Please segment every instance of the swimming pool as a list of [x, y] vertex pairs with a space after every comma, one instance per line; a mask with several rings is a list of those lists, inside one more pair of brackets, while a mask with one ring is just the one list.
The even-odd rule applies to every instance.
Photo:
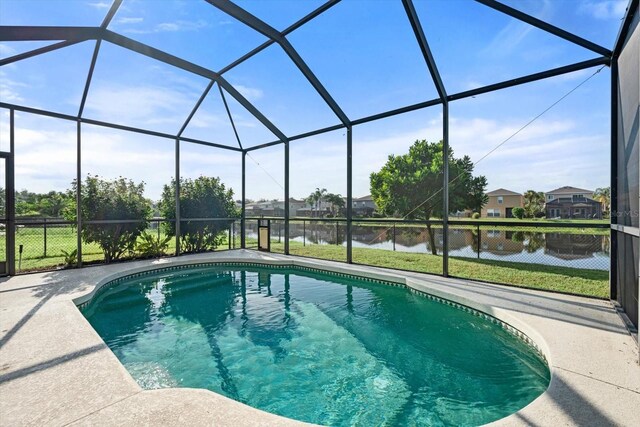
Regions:
[[199, 264], [139, 273], [107, 284], [81, 311], [142, 388], [184, 387], [205, 388], [266, 411], [307, 422], [332, 425], [478, 425], [502, 418], [524, 407], [548, 388], [550, 373], [542, 355], [497, 320], [463, 306], [383, 282], [299, 267], [238, 264]]

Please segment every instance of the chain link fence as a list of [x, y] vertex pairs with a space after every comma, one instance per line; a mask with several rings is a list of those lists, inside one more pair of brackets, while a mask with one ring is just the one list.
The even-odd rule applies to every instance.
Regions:
[[[609, 224], [582, 224], [543, 222], [531, 224], [452, 220], [449, 224], [448, 239], [448, 274], [454, 277], [596, 296], [606, 297], [610, 255]], [[418, 221], [359, 219], [352, 224], [352, 261], [359, 264], [442, 275], [444, 242], [443, 221], [430, 221], [428, 225]], [[55, 269], [76, 264], [77, 231], [73, 223], [53, 219], [32, 218], [16, 220], [16, 272]], [[289, 253], [293, 255], [345, 262], [347, 258], [347, 223], [345, 219], [296, 218], [289, 221]], [[232, 218], [193, 218], [181, 220], [181, 254], [235, 249], [241, 247], [241, 220]], [[128, 247], [109, 261], [171, 256], [176, 254], [175, 222], [155, 217], [148, 222], [142, 234]], [[285, 221], [281, 218], [247, 218], [245, 223], [246, 249], [258, 249], [258, 220], [269, 226], [270, 251], [278, 253], [285, 252]], [[82, 244], [82, 260], [86, 264], [107, 262], [106, 251], [96, 243], [87, 243], [86, 237]], [[95, 221], [84, 225], [111, 235], [118, 235], [137, 221]], [[0, 256], [6, 260], [3, 244]], [[5, 239], [4, 228], [0, 233], [0, 239]]]
[[289, 246], [290, 254], [295, 255], [330, 260], [345, 261], [347, 256], [346, 247], [346, 240], [347, 234], [346, 225], [346, 221], [342, 219], [310, 219], [301, 219], [291, 220], [290, 225]]
[[[31, 218], [16, 220], [16, 273], [51, 270], [60, 268], [77, 266], [77, 226], [72, 222], [47, 218]], [[82, 246], [82, 262], [87, 265], [106, 262], [107, 257], [117, 252], [116, 257], [113, 261], [143, 259], [176, 255], [175, 221], [161, 218], [154, 218], [146, 222], [146, 227], [133, 243], [125, 245], [121, 251], [107, 251], [99, 244], [95, 242], [88, 243], [83, 237]], [[211, 219], [188, 219], [181, 221], [181, 227], [196, 234], [209, 235], [217, 229], [217, 235], [208, 239], [205, 243], [199, 244], [196, 237], [190, 246], [183, 243], [183, 253], [225, 250], [239, 248], [241, 231], [240, 220], [213, 218]], [[140, 223], [134, 220], [124, 221], [93, 221], [84, 223], [83, 227], [91, 227], [92, 234], [118, 236]], [[6, 261], [5, 229], [0, 230], [0, 261]]]
[[[448, 228], [448, 274], [454, 277], [600, 297], [606, 297], [608, 292], [609, 250], [609, 225], [604, 223], [561, 223], [551, 222], [529, 223], [450, 220]], [[384, 219], [359, 219], [352, 222], [352, 261], [358, 264], [443, 275], [444, 242], [443, 221], [433, 220], [428, 222]], [[288, 252], [292, 255], [345, 262], [347, 241], [346, 221], [342, 219], [290, 219]], [[271, 219], [270, 224], [271, 251], [283, 252], [284, 221]], [[257, 236], [257, 220], [253, 219], [256, 229], [251, 236]]]
[[395, 221], [391, 222], [379, 221], [354, 221], [352, 231], [353, 263], [405, 270], [415, 270], [435, 274], [443, 274], [442, 253], [444, 245], [442, 222], [437, 221], [430, 221], [429, 225], [415, 221]]
[[[65, 266], [70, 259], [73, 265], [77, 247], [77, 230], [73, 223], [61, 220], [44, 218], [40, 219], [18, 219], [16, 221], [15, 240], [16, 272], [27, 272], [37, 270], [51, 269]], [[2, 243], [2, 250], [4, 253], [6, 245]]]

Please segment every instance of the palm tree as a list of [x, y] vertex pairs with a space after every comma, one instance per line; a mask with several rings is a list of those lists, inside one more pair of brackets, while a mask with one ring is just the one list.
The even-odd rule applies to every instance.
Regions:
[[525, 216], [528, 218], [533, 218], [542, 212], [544, 207], [545, 201], [544, 194], [541, 192], [537, 192], [533, 190], [529, 190], [524, 193], [524, 204]]
[[[344, 208], [345, 204], [343, 197], [339, 194], [327, 193], [324, 198], [325, 201], [331, 204], [331, 210], [332, 216], [336, 216], [339, 211]], [[337, 207], [337, 213], [336, 211]]]
[[597, 188], [594, 193], [594, 199], [602, 204], [603, 208], [603, 215], [606, 214], [608, 215], [610, 210], [610, 187], [604, 187], [602, 188]]
[[325, 199], [327, 192], [326, 188], [316, 188], [316, 190], [309, 195], [305, 200], [309, 204], [315, 207], [316, 215], [319, 216], [320, 206], [321, 202]]

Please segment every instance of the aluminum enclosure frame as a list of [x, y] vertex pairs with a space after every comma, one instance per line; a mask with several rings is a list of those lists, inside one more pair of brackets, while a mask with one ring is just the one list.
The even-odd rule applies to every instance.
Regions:
[[[192, 143], [235, 152], [241, 154], [242, 170], [242, 221], [241, 247], [246, 247], [245, 229], [246, 157], [249, 152], [281, 144], [284, 148], [285, 238], [285, 253], [289, 254], [289, 147], [295, 140], [346, 128], [347, 206], [347, 262], [352, 263], [352, 195], [353, 172], [352, 161], [353, 127], [376, 120], [440, 105], [443, 113], [443, 149], [445, 157], [449, 149], [449, 103], [478, 95], [598, 66], [611, 66], [613, 80], [617, 78], [615, 64], [611, 61], [620, 45], [620, 39], [624, 32], [625, 21], [613, 51], [494, 0], [474, 0], [478, 3], [595, 53], [592, 59], [453, 94], [448, 93], [442, 80], [412, 0], [400, 0], [425, 62], [425, 68], [438, 92], [437, 98], [372, 115], [353, 119], [349, 118], [338, 103], [287, 39], [288, 35], [338, 4], [340, 0], [328, 1], [281, 32], [230, 1], [218, 0], [204, 0], [209, 4], [267, 37], [267, 41], [218, 71], [211, 70], [119, 34], [108, 29], [109, 24], [121, 5], [122, 0], [114, 0], [100, 27], [64, 27], [0, 26], [0, 41], [39, 40], [64, 40], [60, 42], [1, 60], [0, 66], [90, 40], [96, 41], [77, 116], [68, 115], [0, 101], [0, 108], [8, 109], [12, 119], [10, 125], [13, 144], [14, 112], [18, 111], [77, 122], [77, 180], [81, 183], [81, 127], [83, 123], [175, 140], [175, 176], [180, 177], [179, 155], [181, 143]], [[108, 42], [207, 79], [209, 83], [179, 130], [172, 134], [96, 120], [84, 116], [84, 108], [90, 89], [95, 66], [103, 42]], [[338, 124], [297, 135], [286, 135], [225, 79], [224, 74], [275, 43], [280, 46], [335, 115]], [[237, 147], [184, 137], [183, 133], [214, 85], [218, 87], [235, 134]], [[277, 137], [274, 141], [251, 147], [244, 146], [238, 135], [224, 95], [225, 91]], [[448, 224], [446, 216], [443, 220], [443, 275], [448, 276]], [[443, 211], [448, 213], [448, 165], [446, 161], [443, 172]], [[180, 240], [179, 200], [180, 196], [179, 180], [176, 181], [177, 242]], [[9, 272], [15, 263], [15, 255], [8, 251]], [[80, 236], [78, 237], [78, 262], [82, 264]], [[638, 0], [631, 0], [628, 10], [637, 9]], [[612, 178], [617, 165], [612, 160]], [[615, 185], [612, 181], [612, 198], [615, 197]], [[78, 213], [78, 230], [83, 220]], [[7, 192], [15, 190], [7, 184]], [[80, 198], [80, 185], [76, 197]]]

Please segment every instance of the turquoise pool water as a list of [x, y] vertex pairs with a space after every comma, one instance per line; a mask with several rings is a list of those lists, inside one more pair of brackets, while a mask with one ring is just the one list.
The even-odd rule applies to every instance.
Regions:
[[528, 404], [546, 389], [551, 378], [546, 363], [533, 349], [495, 323], [474, 314], [412, 292], [402, 287], [293, 268], [249, 267], [211, 265], [151, 273], [118, 281], [83, 308], [82, 312], [142, 388], [191, 387], [208, 389], [263, 410], [311, 423], [340, 426], [479, 425], [507, 416]]

